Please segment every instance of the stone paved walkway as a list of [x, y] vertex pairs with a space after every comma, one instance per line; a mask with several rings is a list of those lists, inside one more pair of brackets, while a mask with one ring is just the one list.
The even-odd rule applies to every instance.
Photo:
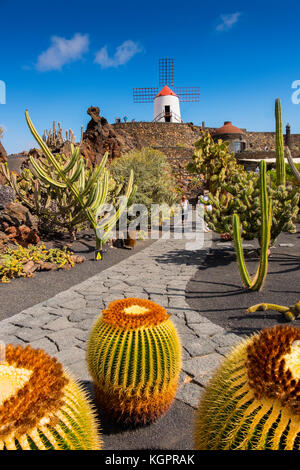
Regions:
[[183, 348], [183, 363], [177, 399], [195, 408], [204, 389], [213, 371], [227, 353], [241, 338], [227, 332], [221, 327], [214, 324], [189, 307], [185, 300], [185, 288], [188, 281], [194, 274], [206, 255], [210, 241], [207, 240], [202, 250], [197, 250], [197, 257], [194, 251], [185, 251], [185, 240], [164, 240], [160, 239], [147, 248], [114, 266], [63, 292], [46, 301], [36, 305], [0, 322], [0, 341], [6, 343], [29, 344], [33, 347], [42, 348], [50, 354], [55, 356], [82, 381], [91, 380], [86, 368], [85, 357], [86, 343], [89, 331], [95, 319], [100, 313], [102, 308], [107, 306], [110, 301], [126, 297], [138, 297], [152, 300], [165, 307], [171, 315], [180, 335]]

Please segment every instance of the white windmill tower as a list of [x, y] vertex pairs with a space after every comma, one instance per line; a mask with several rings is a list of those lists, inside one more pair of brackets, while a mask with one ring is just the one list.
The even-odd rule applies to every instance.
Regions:
[[181, 118], [180, 109], [179, 99], [178, 95], [173, 92], [166, 84], [162, 90], [158, 93], [154, 99], [154, 117], [153, 122], [183, 122]]
[[159, 91], [158, 87], [146, 88], [134, 88], [133, 93], [134, 103], [145, 103], [154, 102], [154, 115], [153, 122], [161, 122], [182, 123], [180, 108], [180, 101], [185, 102], [199, 102], [199, 87], [173, 87], [174, 59], [159, 59], [159, 85], [164, 87]]

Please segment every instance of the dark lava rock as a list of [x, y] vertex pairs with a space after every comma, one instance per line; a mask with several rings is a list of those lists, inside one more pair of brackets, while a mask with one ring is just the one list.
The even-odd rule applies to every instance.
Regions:
[[9, 186], [4, 185], [0, 185], [0, 210], [5, 209], [9, 203], [10, 203], [14, 201], [16, 197], [15, 191]]
[[0, 210], [0, 230], [5, 231], [9, 227], [13, 226], [18, 227], [25, 225], [31, 229], [38, 230], [38, 218], [30, 213], [29, 209], [24, 206], [20, 203], [9, 202], [5, 209]]

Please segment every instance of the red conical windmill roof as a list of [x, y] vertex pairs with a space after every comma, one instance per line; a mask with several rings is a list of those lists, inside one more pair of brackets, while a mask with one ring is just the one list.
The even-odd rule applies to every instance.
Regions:
[[161, 96], [165, 96], [169, 95], [178, 97], [166, 84], [162, 89], [156, 96], [157, 97]]

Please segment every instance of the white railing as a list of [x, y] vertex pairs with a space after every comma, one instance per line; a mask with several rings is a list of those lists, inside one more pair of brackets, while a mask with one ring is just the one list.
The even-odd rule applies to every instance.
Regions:
[[159, 120], [163, 117], [165, 118], [168, 117], [171, 119], [173, 117], [178, 122], [183, 123], [183, 121], [180, 116], [173, 112], [167, 112], [163, 111], [154, 118], [152, 122], [155, 122]]

